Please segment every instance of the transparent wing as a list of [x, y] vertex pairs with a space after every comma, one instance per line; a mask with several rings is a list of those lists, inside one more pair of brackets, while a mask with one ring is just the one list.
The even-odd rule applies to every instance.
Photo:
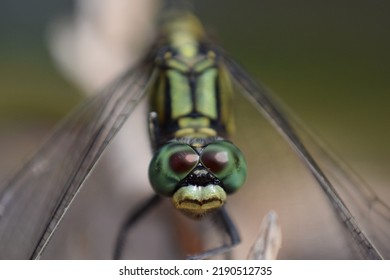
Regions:
[[100, 94], [84, 103], [66, 119], [59, 126], [50, 138], [13, 178], [0, 188], [0, 259], [19, 259], [38, 258], [49, 240], [64, 214], [90, 172], [112, 138], [116, 134], [147, 90], [147, 84], [153, 77], [153, 68], [148, 64], [144, 64], [128, 71]]
[[315, 179], [314, 183], [322, 188], [331, 203], [339, 220], [342, 224], [363, 258], [372, 259], [390, 258], [390, 209], [386, 202], [380, 200], [373, 191], [351, 175], [315, 142], [299, 123], [294, 121], [282, 112], [281, 107], [270, 94], [261, 86], [256, 83], [238, 64], [225, 55], [223, 59], [225, 64], [246, 96], [287, 140], [309, 170]]

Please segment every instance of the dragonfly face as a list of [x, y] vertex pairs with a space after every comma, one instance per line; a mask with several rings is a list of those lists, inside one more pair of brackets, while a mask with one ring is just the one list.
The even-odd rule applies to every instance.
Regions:
[[187, 138], [177, 141], [171, 142], [164, 146], [156, 153], [151, 162], [149, 169], [149, 175], [150, 181], [155, 191], [160, 194], [168, 196], [172, 196], [173, 202], [176, 208], [192, 217], [199, 218], [210, 212], [219, 208], [224, 204], [227, 194], [231, 194], [240, 188], [244, 183], [246, 176], [246, 163], [242, 154], [238, 148], [228, 141], [220, 140], [211, 140], [195, 139], [189, 142]]

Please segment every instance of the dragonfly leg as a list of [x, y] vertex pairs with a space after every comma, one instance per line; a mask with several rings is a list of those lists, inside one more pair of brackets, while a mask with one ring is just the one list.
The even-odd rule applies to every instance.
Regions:
[[117, 260], [121, 258], [123, 249], [126, 241], [126, 237], [128, 232], [134, 224], [146, 214], [161, 201], [161, 197], [159, 195], [155, 194], [136, 209], [132, 209], [127, 218], [122, 225], [118, 233], [118, 236], [116, 240], [115, 250], [114, 252], [113, 259]]
[[225, 207], [223, 207], [215, 213], [215, 218], [218, 224], [227, 235], [230, 242], [219, 247], [211, 249], [196, 255], [187, 256], [187, 259], [195, 260], [198, 259], [205, 259], [228, 252], [235, 246], [240, 243], [240, 236], [236, 227], [234, 223], [226, 211]]
[[159, 142], [159, 138], [158, 136], [160, 132], [159, 131], [159, 127], [158, 123], [157, 114], [156, 112], [150, 112], [149, 115], [148, 119], [149, 131], [150, 141], [152, 146], [152, 150], [155, 151], [156, 151]]

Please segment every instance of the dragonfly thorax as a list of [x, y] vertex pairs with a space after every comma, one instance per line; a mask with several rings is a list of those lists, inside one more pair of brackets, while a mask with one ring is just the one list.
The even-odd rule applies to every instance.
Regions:
[[219, 64], [213, 52], [203, 49], [199, 49], [196, 57], [191, 58], [185, 58], [180, 55], [167, 52], [159, 63], [160, 72], [152, 92], [151, 107], [157, 116], [156, 123], [161, 133], [157, 138], [163, 143], [173, 138], [188, 137], [198, 137], [202, 138], [219, 136], [226, 137], [233, 131], [233, 121], [231, 111], [231, 98], [233, 94], [230, 78], [225, 72], [223, 66]]

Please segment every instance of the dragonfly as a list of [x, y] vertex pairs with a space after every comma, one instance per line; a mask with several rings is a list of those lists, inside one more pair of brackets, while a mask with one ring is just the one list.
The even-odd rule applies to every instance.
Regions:
[[[133, 214], [124, 228], [130, 227], [139, 213], [143, 214], [163, 196], [172, 196], [177, 208], [186, 205], [180, 210], [192, 216], [203, 217], [210, 209], [221, 223], [224, 231], [230, 238], [230, 242], [195, 256], [202, 258], [228, 251], [239, 242], [238, 232], [224, 207], [225, 193], [233, 192], [244, 184], [245, 162], [239, 148], [226, 140], [233, 129], [228, 95], [232, 92], [242, 94], [262, 116], [258, 115], [260, 127], [265, 131], [272, 129], [279, 132], [297, 156], [305, 170], [312, 178], [311, 187], [322, 189], [343, 231], [360, 258], [379, 259], [389, 256], [390, 214], [389, 206], [367, 187], [337, 163], [318, 145], [298, 122], [284, 110], [275, 97], [256, 81], [219, 46], [208, 40], [202, 26], [194, 16], [181, 10], [167, 17], [165, 26], [175, 25], [179, 31], [164, 30], [146, 57], [136, 66], [128, 70], [98, 95], [86, 101], [62, 122], [43, 146], [0, 190], [0, 259], [24, 259], [40, 257], [72, 202], [104, 151], [145, 95], [155, 96], [149, 119], [151, 142], [156, 152], [150, 166], [151, 184], [158, 193], [142, 207], [140, 211]], [[212, 180], [217, 199], [210, 198], [207, 190], [186, 199], [187, 191], [180, 191], [181, 187], [193, 186], [192, 178], [198, 174], [209, 185]], [[219, 187], [230, 185], [218, 177], [227, 177], [218, 173], [227, 164], [228, 175], [239, 171], [232, 191]], [[166, 155], [174, 162], [167, 167], [173, 168], [179, 175], [155, 173], [166, 163]], [[185, 102], [179, 97], [170, 101], [162, 101], [167, 91], [172, 96], [176, 91], [189, 92]], [[181, 111], [185, 107], [192, 107], [181, 122], [166, 115]], [[209, 96], [198, 97], [195, 93], [197, 88], [213, 88]], [[228, 160], [223, 164], [216, 160], [219, 150]], [[195, 98], [206, 104], [194, 110]], [[178, 42], [187, 46], [183, 50], [174, 44]], [[255, 166], [255, 170], [260, 173], [264, 166]], [[215, 98], [217, 91], [222, 95], [221, 99]], [[260, 118], [268, 124], [263, 127]], [[176, 177], [173, 184], [170, 177]], [[248, 156], [248, 169], [251, 162]], [[236, 160], [232, 166], [231, 158]], [[213, 118], [209, 114], [218, 116]]]

